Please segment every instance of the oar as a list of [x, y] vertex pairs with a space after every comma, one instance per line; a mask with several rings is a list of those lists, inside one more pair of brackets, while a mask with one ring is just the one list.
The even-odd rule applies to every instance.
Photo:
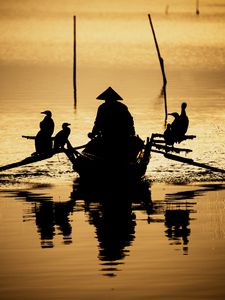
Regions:
[[39, 161], [47, 159], [53, 156], [50, 154], [47, 156], [37, 156], [39, 155], [35, 156], [30, 156], [18, 162], [13, 163], [5, 165], [5, 166], [0, 167], [0, 171], [4, 171], [7, 170], [21, 166], [33, 163]]
[[[46, 155], [38, 155], [30, 156], [20, 161], [2, 166], [0, 168], [0, 172], [3, 171], [11, 169], [25, 165], [33, 163], [47, 159], [51, 157], [56, 154], [64, 152], [69, 158], [68, 153], [69, 151], [70, 155], [70, 158], [72, 157], [71, 153], [73, 152], [74, 153], [77, 155], [81, 154], [76, 150], [79, 149], [85, 148], [86, 144], [80, 146], [74, 147], [68, 142], [70, 146], [69, 147], [67, 143], [68, 149], [52, 150], [52, 152]], [[70, 159], [72, 162], [73, 163], [74, 163], [74, 159], [73, 161]], [[75, 157], [74, 158], [75, 160]]]
[[151, 151], [156, 153], [163, 154], [165, 158], [177, 161], [191, 165], [192, 165], [203, 168], [216, 172], [225, 173], [225, 170], [215, 167], [207, 165], [207, 164], [195, 162], [193, 159], [190, 159], [182, 157], [175, 155], [152, 149]]

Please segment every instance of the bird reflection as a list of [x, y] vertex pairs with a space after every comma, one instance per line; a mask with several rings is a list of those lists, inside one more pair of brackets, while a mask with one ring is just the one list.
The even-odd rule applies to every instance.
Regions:
[[174, 242], [172, 244], [178, 245], [182, 245], [183, 247], [183, 254], [186, 255], [188, 254], [188, 245], [189, 241], [188, 238], [190, 234], [191, 231], [188, 227], [190, 223], [190, 219], [189, 217], [190, 211], [186, 209], [187, 210], [177, 209], [171, 210], [167, 209], [165, 213], [165, 225], [167, 229], [166, 229], [165, 233], [169, 240]]
[[41, 248], [46, 248], [53, 247], [53, 239], [56, 234], [56, 228], [59, 234], [63, 236], [63, 243], [68, 244], [72, 243], [71, 232], [72, 234], [72, 229], [71, 225], [69, 221], [69, 216], [70, 212], [74, 209], [71, 207], [69, 202], [64, 203], [44, 202], [37, 206], [35, 206], [36, 226], [37, 224], [38, 231], [40, 235], [41, 243]]
[[62, 235], [64, 244], [72, 244], [72, 236], [71, 238], [72, 229], [69, 218], [70, 215], [73, 211], [74, 201], [60, 202], [53, 202], [52, 197], [43, 195], [28, 191], [19, 191], [14, 193], [16, 197], [21, 199], [25, 199], [25, 201], [33, 203], [30, 213], [24, 217], [24, 221], [29, 220], [30, 216], [35, 216], [35, 218], [38, 234], [39, 232], [41, 243], [41, 248], [50, 248], [54, 247], [54, 237], [57, 235]]

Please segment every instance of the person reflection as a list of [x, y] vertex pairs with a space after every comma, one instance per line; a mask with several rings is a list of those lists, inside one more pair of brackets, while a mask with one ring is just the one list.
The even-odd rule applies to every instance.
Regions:
[[139, 185], [135, 185], [127, 187], [125, 183], [116, 186], [109, 184], [98, 189], [97, 185], [91, 186], [85, 184], [82, 188], [82, 181], [78, 187], [74, 185], [73, 198], [78, 197], [78, 199], [85, 199], [85, 207], [89, 217], [89, 223], [95, 226], [97, 239], [99, 244], [99, 252], [98, 257], [101, 262], [102, 267], [101, 270], [105, 276], [116, 276], [119, 270], [118, 266], [123, 264], [125, 257], [129, 255], [132, 244], [135, 239], [136, 216], [133, 210], [133, 205], [135, 205], [135, 210], [141, 209], [142, 210], [150, 211], [151, 201], [151, 195], [149, 189], [149, 184], [143, 182]]
[[89, 219], [90, 223], [96, 227], [96, 232], [97, 238], [99, 242], [99, 254], [98, 258], [103, 262], [103, 267], [102, 271], [108, 272], [106, 275], [111, 276], [115, 275], [113, 271], [117, 270], [115, 266], [122, 263], [121, 261], [126, 257], [129, 253], [128, 247], [131, 246], [132, 242], [135, 238], [135, 228], [136, 224], [135, 219], [135, 215], [132, 211], [131, 207], [131, 203], [121, 203], [117, 205], [112, 203], [104, 203], [99, 210], [90, 210], [89, 215]]
[[183, 250], [183, 254], [186, 255], [188, 254], [188, 244], [189, 242], [188, 238], [190, 234], [190, 230], [188, 227], [190, 223], [190, 216], [189, 218], [190, 211], [186, 209], [187, 210], [177, 209], [171, 210], [167, 209], [165, 213], [165, 225], [167, 229], [166, 229], [165, 233], [169, 240], [173, 241], [173, 244], [178, 245], [182, 245]]

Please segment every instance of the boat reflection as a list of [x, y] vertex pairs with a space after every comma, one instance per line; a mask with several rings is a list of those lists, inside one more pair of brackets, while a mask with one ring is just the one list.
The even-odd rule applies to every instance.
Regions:
[[[196, 203], [193, 199], [208, 191], [219, 189], [225, 187], [218, 185], [202, 186], [194, 189], [170, 194], [165, 193], [165, 198], [161, 200], [152, 200], [151, 193], [151, 186], [150, 182], [146, 180], [138, 183], [137, 185], [126, 185], [121, 186], [105, 185], [100, 187], [94, 184], [87, 185], [79, 181], [74, 182], [70, 198], [60, 202], [54, 201], [52, 196], [47, 196], [44, 191], [38, 188], [27, 191], [19, 190], [10, 191], [11, 197], [25, 201], [30, 203], [29, 208], [24, 211], [24, 221], [35, 221], [42, 248], [51, 248], [58, 245], [54, 238], [61, 235], [64, 245], [72, 245], [72, 223], [78, 212], [84, 212], [88, 217], [88, 221], [90, 225], [95, 227], [96, 238], [98, 241], [98, 258], [100, 262], [102, 274], [106, 276], [116, 276], [127, 256], [130, 255], [131, 247], [135, 240], [135, 229], [139, 219], [135, 217], [141, 210], [145, 221], [151, 225], [151, 223], [163, 223], [165, 227], [164, 235], [175, 249], [182, 251], [183, 255], [188, 255], [189, 239], [191, 232], [190, 226], [194, 216]], [[51, 192], [50, 186], [47, 190]]]
[[105, 276], [116, 276], [117, 271], [119, 271], [119, 267], [123, 262], [124, 258], [129, 255], [132, 244], [135, 238], [135, 234], [136, 218], [135, 211], [140, 210], [144, 210], [148, 214], [150, 214], [152, 209], [152, 203], [150, 190], [148, 181], [142, 181], [137, 184], [132, 186], [125, 183], [121, 186], [116, 185], [116, 188], [109, 184], [100, 187], [97, 185], [90, 184], [87, 186], [81, 182], [77, 186], [77, 181], [74, 185], [72, 196], [73, 200], [80, 199], [84, 199], [86, 211], [88, 212], [90, 224], [95, 226], [96, 230], [96, 237], [98, 241], [99, 252], [98, 257], [101, 262], [101, 270]]

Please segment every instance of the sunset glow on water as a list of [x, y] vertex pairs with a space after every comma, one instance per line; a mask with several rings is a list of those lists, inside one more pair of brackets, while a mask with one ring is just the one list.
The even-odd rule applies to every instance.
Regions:
[[[2, 0], [0, 4], [0, 129], [0, 166], [21, 160], [33, 153], [35, 148], [33, 140], [24, 140], [21, 135], [33, 135], [37, 133], [42, 116], [40, 112], [47, 109], [52, 111], [57, 133], [63, 122], [71, 123], [70, 141], [75, 147], [88, 142], [87, 133], [91, 131], [98, 106], [102, 103], [95, 98], [109, 86], [113, 87], [123, 98], [133, 116], [137, 133], [144, 140], [153, 133], [162, 133], [165, 129], [164, 99], [160, 96], [162, 85], [162, 76], [155, 45], [148, 18], [150, 12], [157, 37], [161, 54], [164, 60], [167, 79], [167, 98], [168, 112], [180, 111], [181, 102], [186, 101], [190, 124], [188, 133], [197, 137], [192, 140], [188, 140], [177, 146], [193, 150], [185, 157], [225, 170], [224, 153], [225, 138], [224, 129], [225, 111], [224, 107], [225, 95], [225, 0], [199, 0], [200, 15], [196, 15], [196, 1], [179, 0], [131, 0], [110, 1], [104, 0], [28, 1]], [[2, 300], [103, 299], [223, 299], [225, 295], [224, 282], [225, 208], [224, 175], [171, 160], [153, 152], [146, 174], [144, 185], [137, 188], [132, 186], [121, 191], [115, 185], [108, 189], [93, 190], [89, 188], [80, 191], [78, 176], [65, 156], [60, 154], [45, 161], [2, 172], [0, 176], [0, 291]], [[77, 24], [77, 107], [74, 106], [73, 75], [73, 18], [75, 14]], [[132, 205], [126, 208], [121, 205], [125, 199]], [[168, 122], [172, 122], [172, 116], [168, 116]], [[103, 200], [111, 205], [102, 205]]]

